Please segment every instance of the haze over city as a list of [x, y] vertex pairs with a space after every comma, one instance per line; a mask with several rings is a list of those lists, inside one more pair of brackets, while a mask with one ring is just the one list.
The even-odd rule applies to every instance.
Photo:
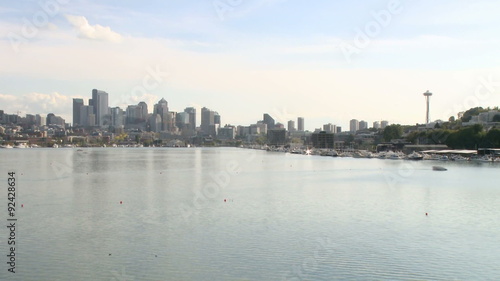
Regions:
[[347, 128], [350, 119], [373, 121], [387, 120], [391, 123], [412, 124], [425, 122], [425, 101], [422, 95], [427, 89], [433, 93], [431, 101], [431, 119], [443, 119], [474, 106], [491, 106], [500, 104], [499, 84], [500, 78], [498, 50], [500, 46], [500, 20], [497, 15], [500, 5], [497, 1], [396, 1], [317, 1], [314, 5], [299, 1], [268, 0], [250, 1], [163, 1], [133, 2], [48, 0], [39, 2], [12, 2], [0, 5], [0, 57], [3, 66], [0, 70], [0, 107], [8, 113], [53, 113], [71, 121], [72, 98], [86, 98], [95, 87], [109, 92], [109, 106], [124, 106], [144, 101], [151, 107], [164, 97], [172, 109], [180, 111], [187, 106], [214, 108], [224, 117], [223, 123], [252, 124], [266, 111], [282, 124], [303, 115], [306, 119], [306, 129], [313, 130], [328, 122]]

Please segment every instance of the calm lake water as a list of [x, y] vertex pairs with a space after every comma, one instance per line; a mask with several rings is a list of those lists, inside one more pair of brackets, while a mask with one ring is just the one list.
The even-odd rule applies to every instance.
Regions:
[[[0, 149], [1, 227], [0, 236], [0, 280], [497, 280], [500, 274], [500, 164], [339, 158], [297, 155], [233, 148], [148, 148], [62, 149]], [[7, 171], [17, 172], [16, 275], [7, 272]], [[442, 165], [449, 169], [444, 172], [432, 171], [431, 165]]]

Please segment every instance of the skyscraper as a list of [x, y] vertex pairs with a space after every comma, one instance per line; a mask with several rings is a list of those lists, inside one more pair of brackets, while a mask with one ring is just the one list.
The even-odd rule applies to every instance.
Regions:
[[304, 118], [302, 117], [298, 117], [298, 131], [304, 131]]
[[196, 128], [196, 109], [193, 107], [188, 107], [183, 111], [189, 114], [189, 125], [190, 129], [195, 130]]
[[379, 121], [375, 121], [374, 123], [373, 121], [373, 128], [376, 129], [380, 129], [380, 122]]
[[384, 120], [385, 121], [381, 121], [381, 129], [383, 129], [388, 126], [389, 122]]
[[162, 122], [161, 130], [164, 131], [168, 131], [169, 129], [169, 114], [168, 103], [163, 97], [154, 107], [153, 115], [154, 114], [159, 114], [161, 118], [161, 124]]
[[109, 118], [108, 98], [108, 93], [93, 88], [92, 93], [92, 103], [96, 120], [96, 125], [101, 127], [105, 125], [109, 125], [107, 121], [106, 123], [106, 118]]
[[267, 124], [268, 131], [269, 130], [274, 129], [275, 125], [275, 120], [268, 114], [266, 112], [263, 116], [263, 123]]
[[138, 105], [140, 108], [140, 114], [139, 118], [140, 122], [143, 122], [147, 120], [148, 114], [148, 109], [147, 105], [144, 101], [140, 101]]
[[289, 120], [287, 125], [288, 125], [287, 127], [289, 132], [295, 131], [295, 122], [293, 120]]
[[84, 103], [83, 99], [78, 98], [74, 98], [73, 101], [73, 118], [72, 123], [73, 121], [73, 126], [76, 126], [81, 125], [80, 116], [80, 109], [84, 104]]
[[368, 129], [368, 123], [366, 121], [362, 120], [359, 122], [359, 130], [363, 130]]
[[336, 131], [336, 126], [330, 123], [328, 124], [323, 125], [323, 131], [327, 132], [328, 133], [335, 133]]
[[353, 133], [354, 133], [359, 130], [359, 124], [358, 120], [354, 119], [353, 119], [351, 120], [350, 121], [350, 132]]
[[205, 107], [204, 106], [201, 110], [201, 123], [200, 128], [203, 132], [204, 133], [208, 135], [212, 133], [212, 128], [215, 124], [214, 115], [215, 117], [215, 112]]

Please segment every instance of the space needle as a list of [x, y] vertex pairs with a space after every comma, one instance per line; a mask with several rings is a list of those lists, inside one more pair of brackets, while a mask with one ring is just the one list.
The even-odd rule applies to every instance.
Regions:
[[430, 114], [429, 110], [430, 106], [430, 96], [432, 96], [432, 93], [427, 90], [423, 95], [425, 96], [426, 102], [426, 124], [429, 124]]

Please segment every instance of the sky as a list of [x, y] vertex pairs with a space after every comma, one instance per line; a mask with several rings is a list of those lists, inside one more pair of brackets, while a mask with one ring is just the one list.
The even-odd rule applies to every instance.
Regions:
[[40, 114], [55, 113], [72, 123], [72, 98], [90, 99], [92, 88], [109, 92], [109, 105], [122, 107], [144, 101], [148, 104], [150, 113], [154, 104], [163, 97], [167, 100], [171, 111], [183, 111], [186, 106], [207, 107], [220, 113], [223, 124], [248, 125], [262, 119], [263, 113], [268, 113], [281, 123], [304, 116], [306, 129], [313, 130], [329, 122], [348, 130], [349, 119], [366, 120], [370, 125], [375, 121], [386, 120], [391, 123], [412, 124], [425, 122], [425, 100], [422, 94], [428, 90], [432, 92], [430, 111], [431, 120], [445, 120], [461, 111], [477, 106], [500, 106], [500, 2], [496, 0], [463, 1], [391, 0], [320, 0], [312, 2], [295, 0], [196, 0], [114, 1], [68, 0], [12, 1], [0, 0], [0, 109], [10, 114]]

